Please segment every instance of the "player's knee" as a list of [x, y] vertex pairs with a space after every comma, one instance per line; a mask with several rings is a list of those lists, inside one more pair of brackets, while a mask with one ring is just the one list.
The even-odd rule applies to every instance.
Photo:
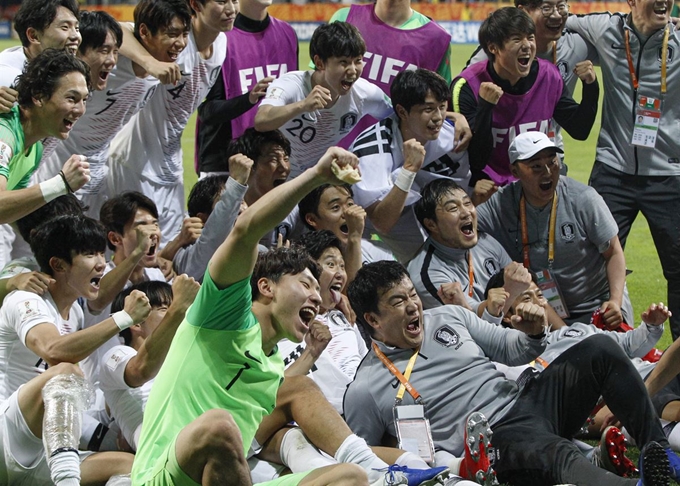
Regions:
[[224, 410], [214, 409], [206, 412], [197, 419], [193, 437], [194, 443], [199, 450], [210, 451], [228, 456], [242, 454], [243, 448], [242, 440], [240, 431], [236, 423], [230, 413]]

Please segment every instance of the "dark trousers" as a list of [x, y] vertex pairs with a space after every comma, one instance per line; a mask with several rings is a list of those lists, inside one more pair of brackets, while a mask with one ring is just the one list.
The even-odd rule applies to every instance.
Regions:
[[618, 225], [620, 243], [624, 246], [631, 227], [638, 213], [642, 212], [648, 223], [668, 287], [667, 303], [673, 315], [670, 319], [670, 326], [674, 341], [680, 336], [680, 176], [643, 176], [627, 175], [600, 162], [595, 161], [589, 183], [604, 199]]
[[493, 444], [499, 454], [494, 465], [500, 481], [520, 485], [558, 484], [565, 483], [594, 486], [636, 484], [635, 480], [622, 478], [593, 465], [570, 440], [579, 432], [601, 395], [614, 414], [625, 426], [640, 447], [652, 440], [668, 445], [657, 416], [642, 381], [631, 362], [618, 345], [605, 335], [595, 335], [584, 340], [566, 351], [545, 370], [530, 380], [522, 391], [517, 401], [502, 420], [493, 426]]

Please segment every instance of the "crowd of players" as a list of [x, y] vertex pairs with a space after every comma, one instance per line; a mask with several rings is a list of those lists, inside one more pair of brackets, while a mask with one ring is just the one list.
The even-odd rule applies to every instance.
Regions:
[[[310, 40], [311, 65], [298, 70], [298, 41], [291, 26], [267, 14], [268, 0], [140, 0], [131, 23], [119, 23], [103, 11], [80, 11], [76, 0], [26, 0], [14, 20], [22, 45], [0, 52], [0, 429], [0, 484], [269, 485], [413, 485], [493, 484], [664, 485], [680, 478], [680, 378], [679, 344], [662, 353], [654, 348], [668, 319], [675, 339], [680, 335], [680, 180], [678, 37], [668, 0], [629, 0], [630, 12], [570, 16], [566, 0], [522, 0], [492, 13], [479, 29], [480, 46], [460, 74], [450, 73], [451, 36], [404, 0], [386, 0], [340, 9]], [[626, 288], [625, 240], [639, 211], [646, 217], [668, 284], [668, 304], [649, 304], [638, 327]], [[585, 141], [596, 119], [600, 86], [593, 66], [601, 66], [604, 101], [596, 158], [588, 187], [569, 178], [561, 130]], [[182, 135], [197, 110], [195, 166], [200, 178], [184, 202]], [[639, 465], [626, 458], [626, 436], [641, 449]], [[602, 439], [595, 448], [577, 439], [591, 436]], [[583, 84], [580, 103], [572, 97], [578, 80]]]

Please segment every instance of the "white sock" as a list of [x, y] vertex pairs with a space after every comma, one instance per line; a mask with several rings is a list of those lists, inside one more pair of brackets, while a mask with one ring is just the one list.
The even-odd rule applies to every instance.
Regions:
[[369, 484], [384, 476], [385, 472], [376, 471], [376, 469], [383, 469], [389, 466], [377, 457], [369, 447], [364, 440], [353, 434], [346, 438], [338, 449], [335, 455], [335, 459], [340, 463], [352, 463], [361, 466], [368, 474]]
[[336, 462], [323, 455], [307, 438], [300, 428], [291, 428], [284, 436], [281, 443], [280, 457], [284, 465], [288, 466], [293, 473], [303, 472], [335, 464]]
[[405, 452], [396, 460], [396, 464], [414, 469], [429, 469], [430, 467], [421, 457], [414, 453], [410, 452]]
[[50, 471], [51, 478], [56, 486], [80, 486], [80, 460], [77, 451], [73, 450], [65, 450], [55, 454], [47, 460]]
[[670, 432], [667, 437], [671, 448], [675, 451], [680, 451], [680, 426], [675, 425]]

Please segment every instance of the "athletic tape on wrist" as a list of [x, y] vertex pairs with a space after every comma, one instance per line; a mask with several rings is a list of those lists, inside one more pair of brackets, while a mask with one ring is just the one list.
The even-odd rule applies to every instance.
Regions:
[[131, 327], [134, 323], [132, 318], [125, 310], [121, 310], [111, 315], [114, 321], [121, 331]]
[[408, 170], [402, 167], [394, 183], [394, 185], [400, 189], [405, 192], [409, 192], [416, 177], [416, 173]]
[[60, 196], [68, 194], [70, 192], [66, 186], [64, 181], [60, 175], [58, 175], [50, 179], [42, 182], [39, 185], [41, 191], [46, 204]]

